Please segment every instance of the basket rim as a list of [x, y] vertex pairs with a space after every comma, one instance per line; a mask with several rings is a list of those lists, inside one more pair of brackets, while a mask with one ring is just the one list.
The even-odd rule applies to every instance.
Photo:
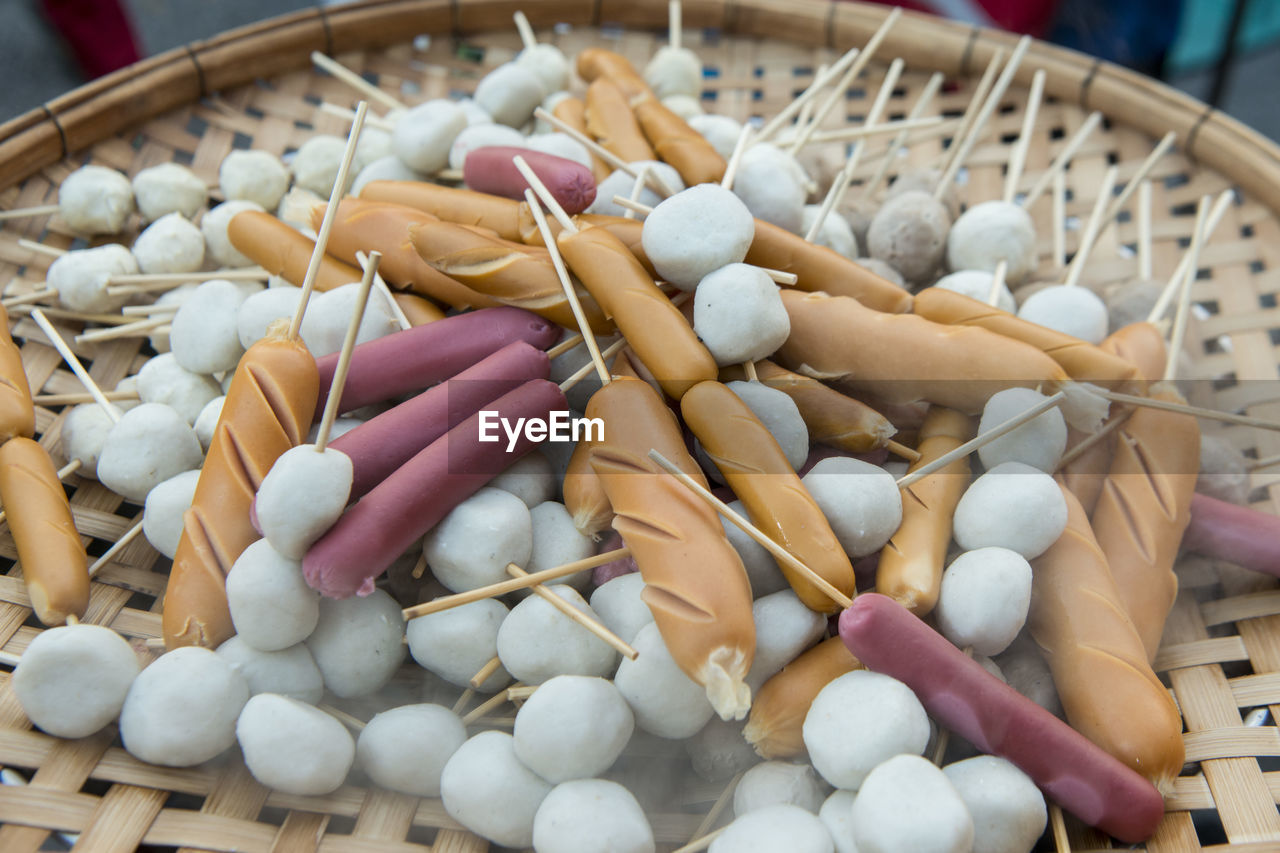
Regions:
[[[309, 65], [313, 49], [332, 55], [404, 42], [406, 32], [461, 37], [508, 26], [510, 12], [522, 8], [536, 28], [562, 22], [579, 26], [613, 24], [650, 29], [666, 24], [667, 0], [365, 0], [340, 6], [319, 5], [238, 28], [155, 55], [79, 87], [0, 125], [0, 190], [7, 189], [43, 169], [137, 123], [227, 88]], [[1243, 123], [1159, 81], [1085, 54], [1036, 40], [1015, 80], [1026, 86], [1037, 67], [1050, 71], [1045, 93], [1087, 109], [1099, 109], [1156, 138], [1173, 129], [1181, 151], [1241, 185], [1274, 212], [1280, 212], [1280, 146]], [[729, 35], [822, 45], [839, 50], [863, 43], [892, 10], [887, 6], [832, 0], [686, 0], [684, 11], [685, 26], [717, 29]], [[909, 66], [967, 76], [984, 66], [996, 50], [1010, 50], [1018, 36], [907, 11], [885, 41], [882, 53], [910, 56]]]

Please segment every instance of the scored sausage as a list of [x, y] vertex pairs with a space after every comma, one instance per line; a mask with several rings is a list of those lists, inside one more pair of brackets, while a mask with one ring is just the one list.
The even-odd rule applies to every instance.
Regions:
[[[245, 210], [232, 217], [227, 227], [227, 235], [235, 249], [272, 274], [279, 276], [297, 286], [302, 286], [315, 246], [314, 241], [270, 214], [255, 210]], [[314, 286], [316, 290], [327, 291], [362, 279], [361, 270], [325, 253], [321, 260]]]

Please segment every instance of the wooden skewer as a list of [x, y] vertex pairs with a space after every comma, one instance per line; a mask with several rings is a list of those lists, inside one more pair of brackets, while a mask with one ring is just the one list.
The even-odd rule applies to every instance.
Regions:
[[1030, 36], [1022, 36], [975, 119], [970, 130], [961, 142], [954, 158], [950, 160], [934, 192], [935, 199], [940, 200], [981, 135], [987, 122], [998, 107], [1002, 98], [1009, 87], [1031, 43]]
[[[297, 340], [301, 323], [310, 299], [318, 272], [326, 251], [329, 238], [340, 202], [347, 185], [348, 176], [368, 109], [368, 101], [359, 101], [348, 137], [342, 160], [326, 207], [303, 282], [299, 303], [288, 330], [288, 339]], [[313, 51], [312, 58], [314, 62], [321, 54]]]
[[[593, 358], [560, 383], [559, 387], [562, 392], [566, 392], [575, 386], [597, 369]], [[619, 352], [628, 344], [625, 338], [620, 338], [600, 353], [603, 361], [607, 361]]]
[[312, 63], [337, 79], [345, 83], [368, 99], [378, 102], [391, 109], [398, 110], [406, 109], [406, 105], [399, 100], [370, 83], [358, 74], [318, 51], [313, 51], [310, 56]]
[[647, 215], [652, 212], [653, 207], [644, 204], [621, 195], [615, 195], [612, 200], [616, 204], [626, 209], [640, 214]]
[[1005, 284], [1008, 264], [1007, 259], [1002, 258], [998, 263], [992, 277], [992, 283], [988, 293], [986, 301], [988, 305], [995, 306], [999, 303], [999, 297]]
[[1269, 456], [1250, 461], [1247, 465], [1247, 470], [1254, 471], [1264, 469], [1280, 463], [1280, 454]]
[[138, 332], [151, 333], [160, 327], [171, 323], [173, 318], [168, 315], [116, 325], [105, 329], [97, 329], [77, 335], [73, 339], [75, 343], [80, 344], [137, 336]]
[[462, 715], [463, 711], [475, 695], [476, 689], [468, 687], [461, 694], [455, 703], [452, 708], [453, 714]]
[[1066, 180], [1064, 172], [1058, 171], [1053, 178], [1053, 253], [1054, 263], [1057, 268], [1065, 270], [1066, 266]]
[[754, 128], [748, 123], [744, 123], [734, 147], [721, 183], [722, 189], [731, 190], [739, 165], [748, 146], [748, 142]]
[[513, 20], [522, 43], [525, 50], [530, 50], [538, 44], [534, 31], [526, 15], [522, 11], [518, 10], [513, 15]]
[[1057, 176], [1062, 174], [1075, 154], [1101, 122], [1102, 114], [1096, 111], [1091, 113], [1077, 130], [1045, 172], [1036, 181], [1020, 203], [1025, 208], [1029, 208]]
[[776, 283], [788, 286], [793, 286], [797, 284], [799, 277], [795, 274], [776, 269], [763, 267], [756, 265], [748, 265], [764, 272]]
[[808, 143], [811, 136], [826, 119], [855, 79], [870, 61], [902, 13], [901, 8], [895, 6], [860, 51], [855, 60], [845, 72], [828, 96], [816, 110], [810, 122], [799, 131], [796, 138], [787, 150], [793, 157]]
[[565, 564], [472, 590], [440, 598], [404, 609], [401, 614], [407, 620], [439, 612], [476, 601], [507, 594], [514, 591], [592, 569], [629, 555], [629, 548], [619, 548]]
[[[532, 190], [557, 220], [565, 231], [571, 234], [577, 233], [578, 229], [567, 213], [521, 155], [517, 155], [511, 160], [517, 169], [525, 179]], [[554, 243], [554, 239], [549, 242]]]
[[316, 706], [317, 709], [325, 712], [355, 732], [360, 732], [366, 727], [366, 723], [358, 718], [330, 704], [322, 703]]
[[1190, 262], [1181, 285], [1181, 291], [1170, 340], [1167, 349], [1167, 358], [1163, 377], [1164, 381], [1171, 381], [1176, 377], [1179, 357], [1184, 343], [1185, 333], [1190, 311], [1192, 282], [1196, 279], [1210, 201], [1208, 195], [1202, 196], [1198, 205], [1196, 221], [1189, 250]]
[[37, 253], [56, 258], [61, 257], [67, 253], [67, 250], [61, 249], [24, 238], [20, 238], [17, 242], [20, 247]]
[[139, 519], [135, 524], [128, 529], [120, 538], [89, 566], [88, 573], [90, 578], [94, 577], [97, 573], [108, 564], [131, 542], [143, 531], [143, 520]]
[[1003, 199], [1007, 203], [1013, 203], [1019, 182], [1024, 168], [1044, 90], [1046, 76], [1044, 69], [1038, 69], [1034, 74], [1018, 142], [1014, 148], [1008, 169]]
[[1096, 241], [1108, 221], [1105, 215], [1106, 205], [1115, 187], [1118, 167], [1110, 166], [1107, 171], [1079, 245], [1068, 268], [1063, 286], [1077, 286], [1089, 256]]
[[803, 576], [843, 609], [852, 605], [852, 599], [845, 595], [746, 519], [654, 449], [648, 451], [648, 457], [742, 530], [779, 560]]
[[[318, 106], [319, 111], [331, 115], [348, 120], [353, 119], [355, 114], [354, 110], [328, 102], [321, 102]], [[366, 125], [389, 133], [394, 131], [394, 123], [372, 115], [366, 118]]]
[[[933, 129], [945, 126], [958, 126], [958, 119], [949, 119], [939, 116], [921, 117], [909, 115], [901, 120], [885, 122], [872, 126], [865, 125], [816, 132], [810, 137], [809, 144], [816, 144], [838, 142], [849, 142], [889, 135], [895, 133], [906, 134], [910, 131], [928, 128]], [[940, 82], [945, 77], [938, 72]], [[788, 139], [784, 138], [781, 142], [786, 143]]]
[[49, 204], [5, 211], [0, 211], [0, 221], [4, 221], [25, 218], [54, 214], [59, 212], [60, 208], [59, 204]]
[[1071, 847], [1061, 808], [1055, 803], [1051, 803], [1049, 809], [1053, 836], [1057, 853], [1071, 853]]
[[[812, 117], [815, 104], [814, 99], [808, 99], [801, 107], [797, 115], [795, 124], [788, 130], [793, 131], [779, 138], [778, 143], [788, 145], [793, 141], [799, 131], [803, 130], [809, 123]], [[817, 68], [816, 76], [821, 76], [826, 74], [829, 68], [828, 64], [822, 64]]]
[[547, 358], [554, 359], [570, 351], [583, 342], [584, 338], [580, 333], [575, 333], [568, 336], [558, 344], [547, 350]]
[[499, 657], [495, 655], [483, 665], [469, 681], [471, 688], [478, 689], [501, 667], [501, 661]]
[[[393, 293], [379, 273], [375, 270], [373, 278], [373, 288], [383, 296], [394, 318], [402, 331], [411, 328], [412, 324], [394, 297]], [[358, 264], [362, 269], [369, 263], [369, 255], [362, 251], [356, 251], [356, 259]]]
[[742, 364], [743, 369], [748, 381], [753, 382], [759, 382], [758, 373], [754, 361], [748, 360]]
[[1055, 472], [1063, 469], [1097, 443], [1120, 427], [1134, 412], [1134, 408], [1127, 408], [1112, 415], [1102, 427], [1092, 434], [1064, 453], [1055, 467]]
[[[814, 220], [805, 236], [806, 242], [813, 242], [821, 231], [822, 225], [829, 214], [839, 203], [849, 186], [865, 146], [864, 142], [858, 141], [844, 166], [833, 182]], [[880, 87], [865, 120], [865, 124], [871, 126], [878, 124], [891, 96], [904, 67], [903, 59], [895, 58], [892, 62]]]
[[352, 356], [356, 343], [372, 286], [382, 255], [379, 251], [374, 250], [370, 254], [365, 265], [353, 313], [347, 329], [331, 383], [322, 418], [318, 429], [315, 451], [322, 454], [327, 445], [333, 424], [336, 419]]
[[1248, 426], [1271, 431], [1280, 431], [1280, 422], [1246, 415], [1242, 415], [1195, 406], [1131, 395], [1102, 389], [1095, 393], [1111, 401], [1191, 415], [1205, 419]]
[[1136, 189], [1147, 177], [1157, 163], [1172, 146], [1177, 137], [1175, 131], [1169, 131], [1159, 142], [1126, 184], [1124, 188], [1107, 209], [1105, 221], [1110, 221], [1115, 218], [1124, 207], [1130, 197]]
[[411, 577], [415, 580], [421, 579], [426, 572], [427, 562], [425, 554], [420, 554], [410, 573]]
[[31, 316], [66, 363], [88, 392], [107, 414], [114, 424], [119, 422], [120, 416], [118, 409], [110, 404], [101, 389], [88, 373], [62, 337], [40, 310], [34, 310]]
[[722, 834], [728, 829], [728, 825], [707, 834], [675, 850], [674, 853], [698, 853], [706, 849]]
[[499, 691], [499, 692], [464, 716], [463, 715], [462, 721], [465, 725], [470, 726], [479, 720], [491, 711], [496, 709], [509, 701], [511, 697], [509, 696], [507, 690]]
[[1138, 237], [1136, 249], [1139, 271], [1139, 278], [1144, 281], [1149, 281], [1153, 278], [1152, 259], [1153, 240], [1152, 235], [1152, 188], [1149, 180], [1144, 180], [1139, 187], [1137, 218]]
[[905, 126], [915, 122], [936, 120], [940, 125], [941, 117], [921, 118], [922, 114], [928, 107], [945, 81], [945, 75], [940, 72], [935, 72], [928, 81], [903, 122], [890, 122], [878, 124], [866, 129], [873, 132], [897, 126], [902, 128], [891, 142], [875, 173], [862, 185], [859, 196], [864, 199], [870, 199], [878, 188], [897, 158], [899, 152], [907, 142], [910, 128]]
[[949, 171], [951, 163], [961, 154], [961, 146], [973, 127], [978, 114], [983, 107], [990, 92], [1005, 56], [1003, 49], [996, 49], [972, 93], [961, 119], [960, 124], [946, 150], [940, 172], [944, 175]]
[[[56, 472], [57, 479], [61, 481], [77, 471], [82, 467], [82, 460], [78, 459], [73, 459]], [[4, 521], [7, 516], [5, 509], [0, 509], [0, 524]]]
[[846, 70], [850, 64], [856, 59], [860, 52], [860, 48], [854, 47], [845, 52], [825, 73], [819, 72], [804, 91], [789, 103], [764, 125], [754, 142], [762, 142], [771, 138], [777, 133], [810, 101], [823, 89]]
[[[1178, 285], [1183, 279], [1191, 262], [1189, 249], [1183, 256], [1160, 297], [1147, 317], [1147, 322], [1155, 324], [1162, 318], [1178, 289]], [[1234, 192], [1228, 188], [1220, 194], [1208, 216], [1205, 226], [1202, 243], [1208, 242], [1234, 198]]]
[[980, 447], [1000, 437], [1035, 418], [1044, 412], [1061, 404], [1066, 396], [1066, 391], [1058, 391], [1053, 395], [943, 455], [900, 478], [897, 482], [899, 489], [906, 488], [924, 478], [977, 450]]
[[682, 43], [682, 7], [681, 0], [670, 0], [669, 4], [669, 23], [668, 27], [669, 43], [672, 48], [676, 50], [681, 49]]
[[81, 323], [98, 323], [110, 325], [117, 325], [131, 322], [129, 317], [121, 314], [109, 314], [78, 311], [55, 307], [45, 306], [19, 305], [14, 307], [13, 314], [28, 315], [37, 307], [48, 317], [68, 320]]
[[733, 776], [711, 807], [693, 834], [693, 840], [698, 840], [708, 833], [732, 800], [737, 787], [746, 771], [742, 770]]
[[893, 440], [887, 440], [885, 446], [888, 451], [910, 462], [914, 462], [921, 458], [921, 454], [916, 450]]
[[208, 271], [196, 271], [188, 273], [150, 273], [110, 275], [106, 278], [107, 284], [180, 284], [195, 281], [204, 281], [218, 279], [233, 281], [264, 281], [271, 277], [270, 272], [260, 267], [244, 268], [220, 269]]
[[7, 308], [37, 303], [49, 298], [58, 296], [56, 289], [50, 288], [46, 288], [41, 290], [19, 296], [8, 298], [0, 301], [0, 304]]
[[159, 304], [154, 303], [142, 305], [126, 305], [121, 310], [121, 315], [126, 316], [133, 316], [137, 315], [148, 316], [152, 316], [162, 314], [175, 314], [181, 306], [177, 303]]
[[[650, 169], [649, 165], [641, 166], [638, 176], [634, 180], [629, 199], [634, 202], [638, 201], [645, 187]], [[623, 217], [629, 219], [635, 219], [635, 211], [629, 209], [624, 212]]]
[[[584, 145], [591, 153], [613, 168], [635, 177], [639, 175], [638, 169], [601, 145], [590, 137], [569, 125], [539, 106], [534, 112], [535, 116]], [[665, 198], [675, 194], [676, 190], [665, 183], [659, 173], [651, 170], [647, 179], [649, 185], [659, 195]]]
[[[41, 406], [73, 405], [84, 403], [95, 403], [99, 401], [90, 393], [70, 393], [68, 394], [57, 394], [37, 395], [33, 397], [33, 404]], [[102, 392], [102, 396], [109, 401], [127, 401], [140, 399], [136, 389], [133, 390], [115, 390]]]

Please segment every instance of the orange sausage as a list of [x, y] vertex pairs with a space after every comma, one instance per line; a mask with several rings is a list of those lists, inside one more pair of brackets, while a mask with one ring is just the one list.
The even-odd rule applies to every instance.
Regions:
[[629, 162], [656, 159], [656, 155], [642, 131], [625, 94], [610, 78], [601, 77], [590, 83], [586, 95], [586, 119], [588, 131], [603, 147], [623, 160]]
[[458, 224], [484, 227], [506, 240], [521, 241], [522, 235], [530, 229], [536, 231], [536, 224], [526, 207], [521, 211], [523, 202], [458, 188], [453, 188], [425, 182], [403, 181], [374, 181], [363, 187], [360, 196], [362, 200], [402, 205], [430, 214], [439, 219]]
[[281, 454], [306, 439], [318, 400], [319, 375], [315, 360], [300, 340], [288, 340], [282, 331], [288, 327], [279, 322], [241, 358], [234, 375], [190, 507], [184, 515], [184, 527], [173, 562], [163, 607], [163, 630], [167, 648], [196, 644], [213, 648], [234, 634], [225, 595], [225, 576], [245, 548], [259, 538], [249, 519], [250, 507], [263, 478]]
[[578, 54], [576, 64], [578, 75], [589, 84], [602, 77], [610, 79], [620, 88], [629, 100], [633, 100], [653, 96], [652, 90], [636, 71], [631, 62], [618, 53], [600, 48], [588, 48]]
[[[881, 552], [876, 575], [876, 591], [894, 599], [920, 617], [927, 615], [937, 602], [952, 531], [952, 519], [956, 506], [970, 482], [969, 458], [963, 457], [902, 490], [903, 506], [902, 523]], [[973, 419], [958, 412], [936, 406], [930, 408], [920, 433], [919, 458], [908, 468], [909, 472], [944, 455], [973, 437], [975, 430]]]
[[889, 313], [903, 313], [912, 310], [912, 297], [910, 293], [829, 248], [807, 242], [800, 236], [756, 218], [754, 238], [745, 258], [746, 263], [795, 274], [798, 278], [796, 288], [803, 291], [822, 292], [835, 296], [847, 296], [856, 299], [866, 307]]
[[852, 298], [784, 289], [780, 292], [791, 321], [791, 335], [775, 356], [780, 363], [800, 373], [868, 392], [891, 404], [921, 400], [976, 415], [994, 392], [1013, 385], [1025, 387], [1051, 386], [1069, 379], [1061, 367], [1037, 348], [978, 327], [941, 325], [914, 314], [889, 314], [871, 310]]
[[641, 380], [619, 377], [598, 391], [587, 405], [586, 417], [603, 419], [605, 438], [591, 448], [591, 463], [616, 514], [613, 524], [632, 554], [646, 585], [642, 595], [674, 660], [687, 675], [706, 689], [708, 699], [723, 719], [741, 719], [750, 707], [750, 690], [744, 680], [754, 657], [755, 641], [750, 585], [740, 558], [726, 538], [717, 514], [675, 478], [663, 472], [647, 455], [653, 447], [696, 480], [706, 484], [697, 465], [686, 451], [679, 425], [659, 395]]
[[[296, 286], [302, 286], [315, 244], [312, 240], [270, 214], [258, 211], [246, 210], [233, 217], [227, 228], [228, 238], [236, 249], [272, 274], [280, 276]], [[361, 270], [326, 254], [321, 261], [314, 285], [317, 290], [324, 291], [362, 280]]]
[[722, 181], [728, 163], [704, 138], [690, 127], [686, 121], [655, 98], [651, 97], [633, 103], [633, 112], [646, 138], [660, 159], [676, 169], [686, 186]]
[[[585, 112], [585, 103], [577, 97], [565, 97], [558, 101], [552, 111], [553, 116], [584, 135], [588, 134]], [[597, 182], [601, 182], [611, 174], [613, 169], [595, 154], [591, 153], [592, 172]]]
[[16, 436], [33, 437], [35, 430], [34, 406], [20, 351], [11, 336], [7, 311], [0, 305], [0, 320], [3, 324], [3, 333], [0, 337], [0, 442]]
[[89, 604], [90, 585], [85, 547], [76, 529], [67, 497], [54, 465], [45, 449], [29, 437], [12, 437], [0, 446], [0, 496], [7, 514], [7, 523], [16, 548], [24, 582], [36, 617], [46, 626], [63, 625], [68, 616], [83, 617]]
[[716, 378], [718, 371], [715, 360], [699, 340], [687, 320], [659, 288], [623, 243], [603, 227], [588, 227], [573, 233], [561, 232], [556, 241], [568, 265], [607, 315], [611, 316], [635, 353], [661, 385], [665, 393], [677, 400], [697, 382]]
[[828, 683], [847, 673], [863, 667], [850, 651], [839, 636], [830, 638], [807, 650], [763, 684], [755, 698], [743, 735], [759, 755], [766, 759], [786, 759], [804, 753], [803, 723], [813, 701]]
[[[567, 328], [577, 328], [578, 322], [547, 251], [532, 253], [526, 247], [514, 248], [511, 244], [483, 236], [453, 223], [436, 221], [410, 226], [409, 231], [414, 249], [428, 265], [477, 292], [504, 304], [526, 309]], [[583, 311], [592, 331], [598, 335], [612, 334], [614, 329], [590, 294], [576, 287]]]
[[411, 327], [421, 326], [444, 318], [445, 314], [435, 304], [424, 298], [410, 293], [397, 292], [392, 294], [396, 303], [409, 321]]
[[1136, 366], [1139, 377], [1148, 381], [1159, 381], [1163, 376], [1166, 364], [1167, 352], [1163, 336], [1157, 327], [1149, 323], [1143, 322], [1126, 325], [1108, 336], [1099, 347], [1127, 361]]
[[[854, 595], [856, 582], [853, 567], [823, 513], [792, 468], [776, 440], [754, 413], [727, 385], [712, 381], [693, 386], [681, 400], [681, 413], [686, 424], [696, 436], [755, 525], [797, 559], [849, 598]], [[777, 564], [801, 600], [812, 610], [829, 614], [839, 608], [835, 601], [781, 560]]]

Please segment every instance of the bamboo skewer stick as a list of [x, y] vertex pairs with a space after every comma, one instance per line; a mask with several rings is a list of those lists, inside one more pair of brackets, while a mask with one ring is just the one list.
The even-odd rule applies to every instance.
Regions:
[[[1184, 255], [1171, 277], [1170, 282], [1148, 316], [1147, 322], [1156, 323], [1162, 318], [1177, 289], [1176, 282], [1182, 281], [1191, 263], [1190, 251]], [[1220, 194], [1210, 212], [1206, 221], [1202, 243], [1207, 242], [1213, 234], [1234, 198], [1234, 192], [1228, 188]]]
[[[809, 138], [809, 144], [817, 144], [837, 142], [851, 142], [885, 136], [895, 133], [906, 134], [914, 130], [928, 129], [935, 130], [948, 127], [958, 127], [960, 120], [934, 116], [924, 117], [909, 115], [904, 119], [886, 122], [871, 126], [864, 124], [854, 127], [842, 128], [816, 132]], [[937, 72], [940, 83], [946, 76]], [[781, 142], [786, 143], [790, 140], [784, 137]]]
[[160, 327], [171, 323], [173, 318], [168, 315], [116, 325], [109, 328], [92, 330], [75, 336], [73, 340], [78, 344], [97, 342], [136, 336], [138, 332], [152, 333]]
[[1095, 242], [1109, 220], [1105, 216], [1106, 206], [1116, 184], [1117, 170], [1115, 166], [1110, 166], [1106, 173], [1092, 212], [1073, 258], [1068, 268], [1064, 283], [1065, 286], [1077, 286]]
[[57, 291], [52, 288], [46, 288], [41, 290], [19, 296], [7, 298], [0, 302], [5, 308], [15, 307], [37, 303], [49, 298], [57, 296]]
[[1183, 346], [1186, 328], [1190, 312], [1192, 282], [1196, 279], [1210, 201], [1207, 195], [1201, 197], [1197, 210], [1196, 220], [1189, 252], [1190, 262], [1181, 284], [1181, 291], [1171, 336], [1167, 349], [1167, 358], [1163, 377], [1164, 381], [1171, 381], [1176, 377], [1179, 357]]
[[1230, 423], [1272, 431], [1280, 431], [1280, 421], [1277, 421], [1205, 408], [1186, 404], [1181, 404], [1111, 391], [1103, 389], [1095, 392], [1109, 401], [1191, 415], [1205, 419]]
[[110, 404], [100, 388], [87, 371], [59, 333], [41, 311], [35, 309], [31, 316], [80, 382], [112, 421], [113, 424], [119, 422], [120, 418], [119, 410]]
[[[639, 177], [639, 170], [604, 147], [590, 137], [564, 122], [540, 106], [534, 112], [535, 117], [540, 119], [579, 142], [602, 161], [616, 170], [620, 170], [634, 177]], [[650, 187], [659, 195], [665, 198], [675, 194], [676, 190], [668, 185], [657, 171], [650, 170], [647, 180]]]
[[[33, 404], [41, 406], [73, 405], [85, 403], [95, 403], [99, 401], [91, 394], [85, 393], [51, 394], [33, 396]], [[134, 390], [115, 390], [102, 392], [102, 397], [109, 401], [128, 401], [140, 399], [138, 392]]]
[[843, 609], [852, 605], [852, 599], [841, 592], [775, 541], [671, 462], [656, 450], [651, 449], [647, 456], [692, 491], [724, 517], [737, 526], [778, 559], [803, 576]]
[[682, 46], [682, 5], [681, 0], [669, 0], [668, 9], [669, 13], [668, 34], [669, 45], [675, 50], [680, 50]]
[[1007, 259], [1002, 258], [998, 263], [992, 277], [992, 283], [988, 293], [986, 301], [988, 305], [997, 306], [1001, 292], [1004, 287], [1007, 274], [1008, 263]]
[[501, 659], [495, 654], [491, 659], [484, 664], [469, 680], [469, 684], [472, 689], [479, 689], [501, 666]]
[[1142, 182], [1139, 188], [1139, 195], [1137, 217], [1138, 236], [1136, 249], [1139, 271], [1139, 278], [1144, 281], [1149, 281], [1153, 278], [1152, 257], [1153, 246], [1152, 229], [1152, 189], [1151, 184], [1149, 180]]
[[808, 87], [798, 96], [790, 102], [763, 126], [755, 141], [757, 143], [769, 140], [777, 133], [810, 101], [823, 89], [846, 70], [856, 59], [860, 52], [860, 48], [854, 47], [845, 52], [826, 72], [817, 74]]
[[523, 47], [526, 50], [530, 50], [538, 44], [534, 31], [527, 17], [523, 11], [517, 10], [513, 15], [513, 20]]
[[1053, 207], [1052, 211], [1053, 221], [1053, 257], [1055, 267], [1062, 270], [1066, 268], [1066, 182], [1065, 172], [1059, 171], [1053, 175]]
[[1005, 56], [1004, 49], [996, 49], [972, 93], [960, 120], [959, 126], [956, 130], [948, 147], [945, 152], [942, 164], [939, 168], [942, 175], [950, 170], [951, 164], [961, 153], [961, 145], [971, 132], [978, 114], [983, 107], [994, 83]]
[[366, 98], [379, 103], [392, 110], [403, 110], [407, 108], [406, 104], [370, 83], [358, 74], [318, 51], [313, 51], [310, 56], [312, 63], [332, 76], [348, 85]]
[[[593, 372], [597, 370], [596, 362], [592, 359], [564, 380], [558, 386], [562, 392], [566, 392], [577, 385]], [[626, 338], [620, 338], [601, 352], [601, 361], [607, 361], [623, 349], [627, 344]]]
[[752, 126], [748, 123], [744, 123], [742, 127], [728, 163], [720, 186], [727, 191], [732, 189], [734, 179], [748, 145], [748, 142], [752, 132]]
[[1101, 428], [1065, 452], [1058, 462], [1054, 472], [1059, 471], [1083, 454], [1090, 448], [1120, 427], [1133, 414], [1134, 408], [1127, 408], [1122, 411], [1114, 413]]
[[[629, 198], [632, 202], [638, 202], [647, 182], [650, 167], [646, 165], [641, 167], [637, 176], [634, 180], [631, 192]], [[636, 215], [634, 210], [629, 209], [624, 212], [623, 217], [629, 219], [634, 219]]]
[[1086, 119], [1073, 135], [1045, 172], [1041, 174], [1020, 203], [1025, 208], [1029, 208], [1048, 187], [1057, 176], [1062, 175], [1075, 154], [1100, 123], [1103, 115], [1095, 110]]
[[49, 204], [5, 211], [0, 211], [0, 221], [3, 221], [34, 217], [44, 215], [57, 214], [60, 210], [59, 204]]
[[131, 526], [122, 536], [88, 567], [88, 574], [90, 578], [94, 577], [99, 571], [107, 565], [134, 539], [143, 532], [143, 520], [139, 519], [136, 523]]
[[891, 142], [875, 173], [862, 186], [859, 196], [864, 199], [870, 199], [897, 158], [899, 152], [907, 142], [910, 129], [905, 126], [917, 121], [928, 121], [920, 116], [928, 107], [945, 81], [945, 76], [940, 72], [935, 72], [928, 81], [903, 122], [890, 122], [878, 124], [866, 129], [870, 131], [878, 131], [895, 125], [903, 128]]
[[1169, 130], [1139, 167], [1133, 176], [1129, 179], [1124, 188], [1107, 209], [1105, 221], [1110, 221], [1115, 218], [1124, 207], [1130, 197], [1137, 188], [1147, 177], [1157, 163], [1172, 146], [1177, 137], [1174, 131]]
[[[373, 278], [373, 286], [385, 299], [388, 307], [402, 331], [412, 328], [412, 324], [396, 300], [392, 291], [380, 274], [375, 270]], [[356, 251], [356, 257], [357, 263], [362, 269], [368, 264], [369, 255], [362, 251]]]
[[67, 250], [61, 249], [24, 238], [20, 238], [17, 242], [20, 247], [47, 256], [57, 258], [67, 254]]
[[1002, 436], [1037, 417], [1044, 412], [1061, 404], [1066, 396], [1066, 391], [1058, 391], [1053, 395], [943, 455], [900, 478], [897, 482], [899, 488], [904, 489], [926, 477], [975, 451], [980, 447]]
[[[629, 644], [592, 616], [581, 611], [543, 584], [535, 584], [529, 588], [566, 616], [587, 630], [624, 656], [632, 660], [638, 658], [638, 652]], [[518, 578], [529, 577], [528, 573], [511, 562], [506, 568], [508, 573]]]
[[382, 257], [381, 253], [375, 250], [370, 253], [364, 269], [352, 316], [347, 328], [343, 343], [331, 382], [315, 444], [315, 452], [324, 453], [334, 423], [336, 419], [352, 356], [357, 340], [375, 275]]
[[565, 354], [570, 351], [583, 342], [584, 338], [580, 333], [575, 333], [570, 335], [547, 351], [548, 358], [553, 359]]
[[[318, 106], [320, 112], [351, 121], [354, 117], [355, 111], [337, 104], [322, 101]], [[394, 123], [370, 114], [366, 119], [367, 126], [390, 133], [394, 131]]]
[[324, 703], [316, 705], [316, 708], [328, 714], [336, 719], [345, 726], [358, 733], [364, 729], [367, 724], [358, 718], [330, 704]]
[[1023, 172], [1044, 90], [1046, 76], [1044, 69], [1038, 69], [1033, 76], [1033, 80], [1026, 107], [1018, 141], [1014, 148], [1007, 172], [1003, 200], [1007, 203], [1012, 203], [1016, 197], [1017, 188]]

